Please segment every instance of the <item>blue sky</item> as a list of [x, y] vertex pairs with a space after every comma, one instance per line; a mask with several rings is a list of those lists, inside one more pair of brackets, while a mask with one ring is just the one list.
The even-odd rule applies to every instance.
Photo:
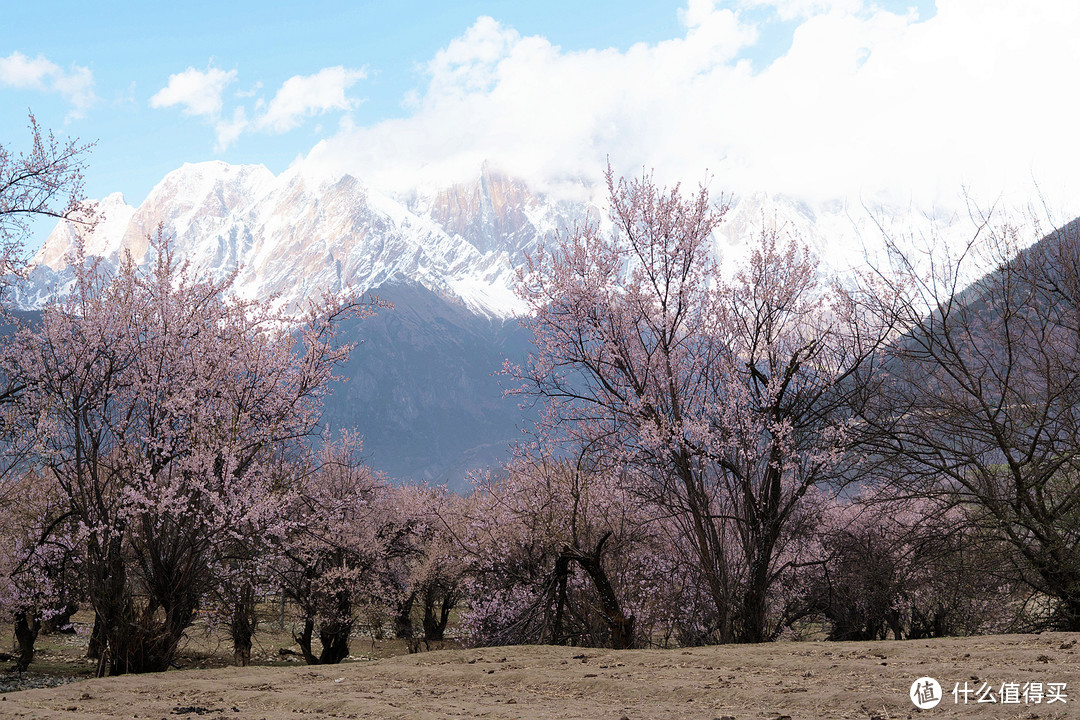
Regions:
[[25, 144], [27, 108], [47, 127], [97, 143], [87, 175], [87, 193], [96, 198], [117, 190], [136, 205], [165, 174], [186, 162], [220, 159], [232, 163], [262, 163], [278, 173], [300, 158], [314, 169], [351, 172], [392, 192], [464, 178], [486, 158], [548, 191], [592, 177], [610, 156], [619, 170], [654, 166], [662, 177], [695, 181], [709, 172], [721, 189], [771, 191], [818, 199], [876, 194], [934, 204], [972, 187], [992, 198], [1018, 179], [1057, 188], [1080, 159], [1073, 120], [1038, 108], [1073, 102], [1070, 86], [1080, 71], [1078, 2], [979, 0], [872, 2], [861, 0], [752, 0], [669, 2], [330, 2], [219, 2], [177, 3], [9, 3], [0, 22], [0, 142], [18, 148]]

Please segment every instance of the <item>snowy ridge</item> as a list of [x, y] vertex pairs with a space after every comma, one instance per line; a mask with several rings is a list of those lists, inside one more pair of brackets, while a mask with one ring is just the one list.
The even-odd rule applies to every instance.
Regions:
[[[428, 197], [412, 198], [412, 206], [378, 192], [348, 175], [316, 181], [293, 169], [276, 177], [263, 166], [234, 166], [219, 162], [186, 164], [159, 182], [139, 208], [129, 207], [117, 193], [95, 204], [103, 220], [86, 239], [86, 252], [115, 264], [123, 251], [130, 251], [137, 264], [146, 261], [147, 237], [160, 225], [196, 272], [221, 277], [238, 270], [235, 291], [246, 298], [279, 294], [286, 305], [297, 306], [325, 291], [366, 291], [390, 282], [416, 282], [448, 300], [459, 302], [477, 314], [504, 319], [521, 313], [525, 307], [513, 292], [516, 276], [515, 264], [537, 240], [573, 220], [560, 214], [574, 209], [544, 204], [511, 181], [484, 168], [478, 181]], [[68, 255], [74, 245], [74, 230], [59, 224], [34, 258], [31, 281], [16, 299], [19, 305], [29, 310], [66, 286]], [[473, 206], [447, 207], [447, 199], [463, 196], [473, 199]]]
[[[523, 183], [496, 172], [485, 162], [476, 179], [434, 192], [417, 191], [404, 199], [379, 192], [352, 176], [314, 177], [295, 167], [277, 176], [261, 165], [236, 166], [217, 161], [183, 165], [161, 180], [137, 209], [127, 205], [117, 192], [95, 204], [102, 220], [86, 239], [86, 252], [115, 264], [126, 249], [138, 263], [145, 262], [149, 236], [160, 226], [196, 272], [220, 278], [237, 271], [235, 292], [254, 299], [277, 294], [287, 306], [300, 306], [325, 291], [368, 291], [392, 282], [418, 283], [449, 302], [460, 303], [475, 314], [500, 320], [522, 314], [526, 307], [513, 291], [526, 254], [536, 243], [588, 218], [607, 223], [595, 204], [555, 200], [532, 193]], [[724, 269], [740, 266], [750, 239], [765, 225], [778, 224], [799, 235], [817, 252], [826, 273], [843, 273], [880, 247], [881, 233], [864, 209], [854, 212], [840, 203], [812, 207], [791, 199], [759, 193], [742, 197], [731, 207], [713, 239]], [[74, 243], [73, 229], [63, 224], [56, 227], [34, 259], [30, 280], [12, 299], [21, 309], [33, 309], [71, 282], [66, 258]]]

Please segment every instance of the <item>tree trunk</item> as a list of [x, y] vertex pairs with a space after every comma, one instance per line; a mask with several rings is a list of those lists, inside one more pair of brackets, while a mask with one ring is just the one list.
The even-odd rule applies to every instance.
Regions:
[[[108, 668], [110, 675], [165, 671], [171, 666], [186, 628], [190, 626], [195, 610], [194, 596], [185, 594], [180, 597], [178, 604], [165, 606], [151, 599], [144, 604], [129, 597], [120, 596], [119, 601], [104, 609], [111, 614], [111, 619], [106, 625]], [[164, 611], [164, 620], [160, 619], [159, 611]]]
[[254, 588], [246, 585], [241, 591], [234, 604], [230, 627], [234, 651], [234, 663], [238, 666], [248, 666], [251, 660], [252, 638], [257, 625]]
[[324, 621], [319, 625], [319, 636], [322, 648], [319, 658], [319, 664], [335, 664], [340, 662], [349, 655], [349, 639], [353, 628], [352, 605], [352, 599], [347, 591], [339, 591], [335, 598], [333, 613], [333, 619]]
[[18, 646], [18, 651], [15, 668], [16, 672], [25, 672], [33, 660], [35, 652], [35, 642], [41, 628], [41, 622], [33, 611], [24, 611], [16, 614], [14, 626], [14, 632]]
[[156, 610], [153, 603], [140, 608], [131, 599], [126, 599], [124, 608], [116, 623], [108, 629], [108, 666], [110, 675], [152, 672], [163, 672], [170, 666], [181, 636], [170, 631], [169, 622], [163, 623], [155, 618]]
[[[1025, 553], [1030, 559], [1041, 579], [1046, 592], [1058, 601], [1054, 619], [1054, 624], [1058, 630], [1072, 632], [1080, 631], [1080, 572], [1075, 571], [1071, 554], [1062, 550], [1062, 543], [1051, 546], [1048, 550], [1045, 546]], [[1043, 528], [1044, 532], [1053, 532], [1053, 528]]]
[[1060, 619], [1059, 624], [1062, 630], [1070, 632], [1080, 632], [1080, 597], [1067, 597], [1062, 599], [1058, 614]]
[[759, 643], [765, 640], [766, 608], [765, 596], [752, 580], [751, 585], [743, 594], [742, 620], [738, 641], [748, 643]]
[[106, 647], [106, 643], [105, 622], [99, 613], [95, 612], [95, 616], [87, 651], [87, 658], [91, 659], [100, 660], [102, 657]]
[[550, 635], [549, 640], [550, 644], [561, 644], [563, 640], [562, 633], [562, 627], [567, 595], [567, 583], [569, 571], [569, 557], [561, 556], [556, 559], [553, 575], [555, 602], [554, 616], [549, 623], [545, 623], [550, 629]]
[[760, 506], [745, 523], [748, 540], [744, 540], [743, 550], [748, 569], [747, 586], [743, 594], [736, 640], [740, 642], [759, 643], [772, 639], [767, 632], [768, 614], [768, 595], [770, 587], [770, 571], [782, 521], [779, 505], [782, 485], [782, 476], [779, 468], [783, 458], [774, 441], [769, 458], [769, 469], [765, 471], [756, 499], [752, 483], [744, 479], [746, 503]]
[[304, 625], [302, 633], [298, 636], [294, 634], [294, 639], [300, 647], [305, 661], [308, 665], [315, 665], [320, 663], [319, 658], [314, 655], [312, 649], [312, 639], [314, 628], [314, 619], [312, 613], [306, 613], [304, 619]]
[[746, 589], [743, 594], [740, 621], [738, 627], [737, 642], [760, 643], [769, 640], [766, 630], [768, 613], [769, 568], [771, 564], [774, 544], [770, 537], [762, 541], [763, 546], [755, 548], [756, 556], [749, 558], [750, 570]]
[[686, 494], [686, 508], [691, 526], [689, 534], [691, 545], [696, 552], [699, 566], [708, 587], [710, 596], [717, 610], [717, 629], [719, 642], [728, 643], [734, 639], [732, 624], [733, 593], [728, 586], [729, 580], [724, 547], [724, 528], [721, 521], [719, 526], [709, 506], [709, 499], [694, 469], [691, 453], [684, 448], [674, 453], [675, 472], [681, 483]]
[[[424, 638], [425, 642], [443, 641], [450, 614], [456, 603], [455, 592], [453, 588], [447, 588], [440, 584], [437, 584], [426, 591], [424, 601], [424, 615], [423, 620]], [[565, 593], [565, 581], [563, 587]]]
[[319, 635], [322, 646], [322, 651], [319, 657], [319, 664], [337, 664], [349, 655], [349, 643], [352, 627], [352, 622], [334, 622], [321, 625], [319, 631]]
[[599, 596], [603, 615], [611, 636], [613, 649], [626, 649], [632, 647], [634, 642], [634, 629], [635, 619], [632, 615], [628, 617], [624, 615], [617, 597], [603, 567], [601, 559], [604, 545], [612, 534], [610, 530], [601, 538], [592, 554], [587, 555], [575, 549], [565, 548], [563, 555], [578, 562], [590, 577]]
[[128, 625], [126, 591], [126, 568], [122, 554], [122, 533], [118, 532], [106, 540], [104, 545], [92, 548], [90, 596], [95, 612], [95, 627], [100, 623], [102, 642], [99, 649], [98, 677], [103, 676], [107, 670], [112, 674], [126, 672], [126, 657], [128, 653], [126, 635], [131, 634]]
[[416, 595], [415, 591], [408, 594], [404, 601], [398, 605], [395, 620], [395, 636], [400, 639], [412, 640], [414, 636], [415, 632], [412, 619], [412, 611]]

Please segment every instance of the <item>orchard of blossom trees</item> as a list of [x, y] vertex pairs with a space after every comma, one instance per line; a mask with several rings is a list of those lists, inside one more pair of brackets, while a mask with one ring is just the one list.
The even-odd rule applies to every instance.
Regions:
[[[335, 337], [341, 320], [380, 309], [378, 298], [332, 296], [296, 314], [234, 296], [230, 280], [199, 276], [156, 234], [142, 266], [126, 257], [114, 272], [77, 252], [72, 287], [30, 319], [5, 310], [6, 331], [0, 339], [0, 616], [14, 627], [17, 667], [30, 665], [39, 633], [62, 629], [80, 608], [94, 617], [88, 652], [103, 675], [168, 669], [195, 624], [228, 630], [236, 664], [251, 663], [260, 602], [272, 598], [291, 614], [296, 653], [312, 664], [341, 662], [359, 625], [403, 638], [412, 651], [455, 635], [470, 644], [559, 643], [620, 648], [765, 641], [823, 631], [832, 639], [912, 638], [1049, 627], [1080, 629], [1080, 225], [1069, 225], [1028, 246], [1039, 230], [986, 221], [959, 257], [935, 256], [928, 265], [894, 245], [891, 269], [829, 280], [799, 237], [772, 226], [751, 237], [746, 265], [725, 269], [712, 238], [727, 209], [702, 190], [660, 189], [650, 176], [619, 180], [608, 170], [610, 224], [585, 223], [533, 249], [519, 279], [536, 345], [527, 362], [502, 368], [515, 396], [543, 404], [541, 420], [510, 461], [477, 477], [471, 495], [391, 482], [364, 465], [358, 438], [319, 427], [322, 400], [352, 348]], [[0, 239], [8, 282], [18, 282], [22, 244], [36, 215], [94, 226], [80, 195], [86, 147], [45, 138], [31, 117], [32, 150], [18, 155], [0, 146]], [[965, 286], [973, 264], [993, 271]]]
[[1080, 221], [1048, 233], [986, 218], [958, 256], [934, 249], [927, 261], [890, 240], [891, 267], [827, 280], [798, 236], [768, 226], [751, 239], [745, 266], [722, 268], [711, 235], [726, 211], [703, 188], [690, 195], [657, 187], [650, 176], [619, 180], [608, 170], [610, 232], [595, 223], [580, 226], [533, 252], [521, 275], [521, 296], [528, 302], [536, 349], [524, 366], [506, 366], [522, 395], [545, 402], [529, 460], [508, 467], [509, 479], [479, 487], [491, 528], [470, 581], [481, 585], [470, 611], [484, 642], [576, 640], [623, 646], [659, 643], [758, 642], [801, 633], [823, 618], [830, 637], [840, 639], [909, 638], [1042, 627], [1080, 628]]

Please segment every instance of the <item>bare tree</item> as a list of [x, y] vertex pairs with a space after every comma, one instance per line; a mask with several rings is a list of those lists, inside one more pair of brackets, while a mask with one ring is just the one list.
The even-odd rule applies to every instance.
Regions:
[[[915, 494], [934, 497], [967, 510], [968, 520], [1003, 541], [1010, 553], [1000, 559], [1004, 566], [1013, 566], [1023, 580], [1052, 600], [1048, 620], [1061, 628], [1080, 631], [1080, 223], [1074, 221], [1025, 248], [1025, 241], [1042, 234], [1034, 221], [1026, 231], [1015, 224], [986, 221], [956, 262], [934, 256], [933, 271], [920, 277], [911, 254], [895, 254], [917, 294], [905, 320], [911, 330], [891, 349], [890, 379], [875, 416], [866, 418], [879, 429], [877, 451], [891, 470], [895, 482]], [[965, 288], [962, 283], [974, 265], [994, 270]]]

